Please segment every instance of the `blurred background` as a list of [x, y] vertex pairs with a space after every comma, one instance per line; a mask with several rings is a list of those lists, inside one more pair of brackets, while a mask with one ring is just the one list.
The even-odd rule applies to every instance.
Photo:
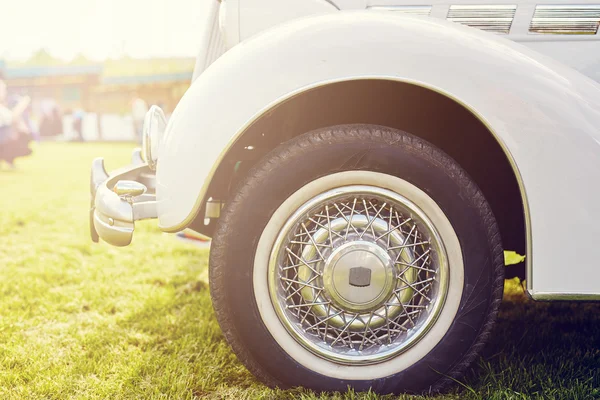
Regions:
[[32, 140], [58, 140], [111, 141], [136, 140], [144, 114], [151, 105], [160, 105], [169, 115], [190, 84], [196, 52], [199, 46], [197, 25], [208, 2], [193, 0], [159, 1], [155, 0], [99, 1], [58, 0], [47, 2], [27, 0], [11, 3], [10, 7], [3, 7], [0, 28], [0, 79], [4, 81], [7, 92], [0, 103], [11, 110], [23, 99], [30, 99], [23, 114], [24, 124], [19, 130], [30, 134]]
[[[136, 241], [128, 248], [115, 248], [104, 243], [92, 244], [89, 233], [89, 178], [92, 159], [104, 156], [108, 171], [129, 164], [132, 148], [139, 146], [141, 121], [147, 109], [156, 103], [169, 114], [190, 85], [195, 57], [200, 45], [198, 34], [209, 0], [4, 0], [0, 2], [0, 305], [0, 399], [137, 398], [194, 398], [215, 382], [210, 373], [232, 357], [222, 339], [213, 315], [206, 283], [208, 250], [160, 232], [153, 220], [136, 225]], [[200, 338], [209, 338], [212, 355], [199, 357], [205, 346]], [[242, 368], [234, 362], [237, 377]]]

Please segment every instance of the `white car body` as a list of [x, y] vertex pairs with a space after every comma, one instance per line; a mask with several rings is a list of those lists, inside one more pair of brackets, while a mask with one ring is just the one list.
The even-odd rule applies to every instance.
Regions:
[[[209, 188], [222, 161], [251, 125], [286, 101], [308, 91], [338, 82], [375, 80], [406, 83], [430, 90], [455, 101], [481, 121], [500, 145], [518, 181], [524, 214], [528, 292], [535, 299], [600, 299], [600, 269], [596, 266], [600, 256], [600, 205], [598, 201], [600, 173], [600, 32], [578, 35], [532, 33], [532, 27], [547, 20], [536, 18], [536, 6], [559, 7], [549, 13], [558, 16], [557, 23], [568, 24], [571, 17], [588, 16], [592, 27], [600, 20], [600, 1], [578, 1], [579, 8], [573, 11], [573, 2], [542, 1], [473, 1], [466, 10], [437, 0], [410, 2], [408, 7], [397, 0], [222, 0], [210, 0], [193, 83], [170, 118], [160, 149], [156, 175], [157, 215], [161, 229], [170, 233], [184, 229], [195, 220], [218, 215], [208, 211]], [[490, 33], [447, 20], [451, 15], [454, 21], [478, 25], [501, 33]]]

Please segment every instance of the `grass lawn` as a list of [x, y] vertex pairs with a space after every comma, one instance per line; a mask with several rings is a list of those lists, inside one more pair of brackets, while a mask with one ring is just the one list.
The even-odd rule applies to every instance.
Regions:
[[[36, 146], [33, 157], [17, 160], [17, 171], [0, 170], [0, 399], [195, 398], [287, 398], [380, 399], [377, 395], [348, 393], [319, 395], [305, 390], [278, 391], [266, 388], [254, 379], [237, 360], [224, 341], [212, 310], [207, 283], [207, 251], [176, 240], [173, 236], [160, 233], [153, 222], [138, 224], [133, 244], [125, 249], [90, 242], [87, 225], [89, 165], [96, 155], [105, 155], [109, 170], [128, 163], [131, 144], [85, 144], [45, 143]], [[600, 305], [577, 303], [534, 303], [524, 296], [518, 283], [509, 280], [498, 324], [483, 357], [454, 390], [438, 399], [541, 398], [589, 399], [600, 398]], [[565, 265], [564, 273], [569, 274], [569, 266]]]

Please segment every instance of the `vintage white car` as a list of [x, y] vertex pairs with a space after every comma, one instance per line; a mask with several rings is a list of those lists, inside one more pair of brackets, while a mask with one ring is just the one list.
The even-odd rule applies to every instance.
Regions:
[[208, 13], [198, 30], [203, 39], [192, 84], [167, 123], [156, 106], [147, 114], [142, 153], [135, 151], [132, 165], [107, 175], [100, 158], [92, 166], [91, 235], [120, 247], [131, 243], [135, 221], [155, 217], [165, 233], [190, 229], [211, 238], [210, 282], [214, 308], [225, 337], [241, 361], [265, 384], [283, 387], [303, 386], [318, 390], [372, 390], [383, 393], [439, 391], [458, 378], [477, 355], [490, 334], [503, 293], [504, 276], [503, 249], [525, 253], [527, 291], [534, 300], [600, 300], [600, 150], [600, 0], [482, 0], [449, 2], [428, 0], [207, 0]]

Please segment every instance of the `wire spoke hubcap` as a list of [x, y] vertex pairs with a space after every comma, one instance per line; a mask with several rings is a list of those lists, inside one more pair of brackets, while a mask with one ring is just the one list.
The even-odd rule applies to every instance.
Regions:
[[279, 318], [290, 334], [307, 349], [321, 357], [341, 364], [366, 364], [382, 362], [408, 349], [422, 338], [434, 323], [441, 309], [448, 289], [446, 253], [440, 236], [427, 216], [413, 203], [401, 195], [382, 188], [361, 185], [337, 188], [321, 194], [308, 201], [291, 216], [279, 234], [272, 251], [269, 267], [269, 289], [271, 300]]

